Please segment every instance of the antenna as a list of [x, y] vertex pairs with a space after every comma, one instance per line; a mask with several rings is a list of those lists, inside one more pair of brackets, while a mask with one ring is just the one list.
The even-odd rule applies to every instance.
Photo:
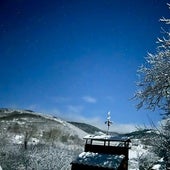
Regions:
[[107, 134], [108, 136], [109, 132], [109, 127], [110, 127], [112, 123], [110, 114], [110, 110], [107, 114], [107, 121], [104, 123], [107, 124], [108, 127], [106, 135]]

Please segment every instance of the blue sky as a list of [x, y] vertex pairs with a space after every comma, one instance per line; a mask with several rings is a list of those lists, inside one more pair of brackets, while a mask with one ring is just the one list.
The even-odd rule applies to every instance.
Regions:
[[133, 96], [136, 90], [137, 72], [138, 67], [144, 62], [144, 58], [148, 52], [155, 53], [157, 37], [162, 37], [161, 28], [163, 25], [159, 20], [162, 16], [169, 17], [169, 11], [166, 4], [169, 0], [142, 0], [138, 1], [134, 0], [72, 0], [74, 1], [64, 0], [59, 1], [53, 0], [2, 0], [0, 4], [0, 56], [1, 60], [0, 65], [0, 107], [5, 107], [27, 109], [48, 113], [68, 119], [75, 120], [84, 121], [88, 123], [104, 122], [108, 111], [111, 111], [112, 120], [115, 125], [124, 124], [128, 126], [142, 124], [148, 124], [148, 116], [155, 122], [159, 120], [159, 114], [152, 113], [143, 109], [138, 112], [135, 107], [135, 102], [130, 100]]

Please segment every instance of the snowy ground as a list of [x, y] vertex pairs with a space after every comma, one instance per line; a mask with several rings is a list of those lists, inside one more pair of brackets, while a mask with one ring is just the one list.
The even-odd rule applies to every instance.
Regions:
[[[150, 146], [143, 145], [139, 139], [136, 139], [132, 140], [132, 145], [130, 150], [129, 151], [129, 170], [139, 170], [140, 164], [146, 165], [147, 166], [151, 166], [152, 168], [152, 170], [164, 170], [163, 165], [163, 160], [158, 158], [155, 154], [150, 151]], [[145, 169], [147, 169], [146, 167]]]
[[139, 168], [139, 160], [140, 156], [142, 156], [143, 154], [147, 154], [145, 153], [149, 151], [145, 148], [144, 150], [144, 145], [141, 144], [139, 140], [132, 140], [131, 150], [130, 148], [129, 153], [129, 170], [138, 170]]
[[[13, 167], [19, 167], [19, 160], [21, 166], [31, 166], [36, 167], [43, 170], [51, 169], [70, 170], [70, 164], [74, 158], [80, 154], [83, 150], [83, 137], [89, 138], [85, 132], [74, 126], [60, 119], [48, 116], [44, 116], [43, 114], [36, 114], [41, 117], [17, 117], [13, 119], [2, 119], [0, 123], [0, 170], [5, 169], [10, 169], [12, 165], [14, 170], [16, 169]], [[149, 151], [150, 147], [143, 144], [141, 142], [139, 139], [134, 139], [132, 136], [131, 142], [132, 140], [131, 148], [129, 151], [129, 170], [139, 170], [140, 164], [144, 157], [146, 158], [146, 156], [151, 163], [154, 157], [155, 159], [155, 155]], [[25, 136], [25, 131], [29, 129], [33, 124], [36, 132], [37, 133], [29, 134], [33, 136], [31, 136], [28, 141], [29, 148], [27, 152], [23, 150], [23, 143]], [[162, 159], [155, 164], [153, 164], [152, 170], [162, 170], [161, 165]], [[49, 134], [54, 134], [46, 139], [44, 134], [48, 133], [47, 138]], [[98, 138], [102, 137], [106, 138], [107, 136], [101, 133]], [[23, 162], [23, 158], [29, 161], [29, 164], [27, 165], [27, 162]], [[4, 161], [8, 162], [5, 166]], [[33, 113], [28, 111], [28, 113], [33, 114]], [[24, 115], [22, 112], [19, 113]], [[51, 131], [55, 129], [56, 131]], [[56, 134], [51, 133], [56, 132]], [[22, 169], [20, 166], [20, 170]], [[19, 130], [22, 129], [22, 131]], [[6, 166], [9, 165], [9, 167]]]

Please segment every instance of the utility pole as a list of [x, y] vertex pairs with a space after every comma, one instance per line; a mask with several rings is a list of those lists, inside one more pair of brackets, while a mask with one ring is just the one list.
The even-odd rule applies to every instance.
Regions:
[[108, 136], [109, 132], [109, 129], [112, 123], [110, 114], [110, 110], [107, 114], [107, 121], [104, 123], [107, 124], [108, 127], [106, 135], [107, 134]]

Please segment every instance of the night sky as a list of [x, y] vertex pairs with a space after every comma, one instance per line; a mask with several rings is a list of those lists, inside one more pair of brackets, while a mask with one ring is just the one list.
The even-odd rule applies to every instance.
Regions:
[[130, 100], [133, 96], [136, 90], [137, 70], [140, 65], [145, 62], [144, 58], [148, 52], [155, 53], [157, 44], [156, 43], [158, 37], [162, 37], [161, 28], [165, 26], [158, 20], [162, 17], [169, 17], [170, 12], [167, 5], [168, 0], [62, 0], [0, 0], [0, 7], [0, 107], [4, 107], [24, 109], [29, 109], [61, 117], [68, 120], [83, 121], [87, 123], [99, 124], [104, 122], [108, 111], [111, 111], [111, 118], [114, 123], [113, 127], [117, 126], [130, 128], [136, 125], [147, 124], [150, 118], [156, 123], [160, 118], [158, 113], [152, 113], [144, 109], [137, 111], [135, 107], [136, 102]]

